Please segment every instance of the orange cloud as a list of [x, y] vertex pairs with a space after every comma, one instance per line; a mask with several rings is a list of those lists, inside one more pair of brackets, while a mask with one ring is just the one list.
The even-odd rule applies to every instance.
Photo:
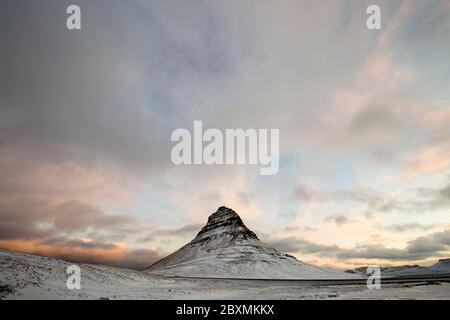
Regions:
[[87, 263], [111, 265], [115, 266], [139, 269], [144, 268], [164, 256], [163, 252], [157, 248], [141, 249], [134, 249], [129, 247], [124, 243], [116, 243], [108, 245], [97, 245], [94, 242], [78, 239], [51, 244], [46, 244], [39, 240], [0, 240], [0, 247], [11, 250], [64, 259], [72, 262]]

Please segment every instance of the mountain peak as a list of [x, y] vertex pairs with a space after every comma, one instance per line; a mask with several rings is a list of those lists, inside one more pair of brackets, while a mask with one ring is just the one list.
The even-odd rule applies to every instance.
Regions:
[[230, 208], [223, 206], [222, 206], [218, 208], [216, 212], [212, 213], [209, 217], [210, 220], [212, 218], [210, 217], [218, 216], [235, 215], [239, 216], [238, 215], [235, 211]]
[[222, 205], [218, 210], [209, 216], [207, 224], [202, 229], [197, 236], [192, 242], [193, 243], [201, 242], [211, 240], [220, 237], [226, 237], [231, 238], [230, 240], [258, 239], [255, 233], [254, 233], [246, 227], [239, 215], [233, 210]]
[[207, 224], [211, 224], [216, 223], [220, 220], [220, 221], [229, 220], [236, 220], [240, 221], [243, 226], [243, 223], [241, 219], [237, 213], [233, 210], [224, 206], [222, 206], [218, 208], [216, 212], [212, 213], [208, 218], [208, 220]]

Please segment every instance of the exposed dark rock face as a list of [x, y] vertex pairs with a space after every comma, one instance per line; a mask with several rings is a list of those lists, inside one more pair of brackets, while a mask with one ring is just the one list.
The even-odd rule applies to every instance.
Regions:
[[198, 234], [195, 239], [191, 241], [191, 244], [207, 241], [211, 241], [219, 237], [229, 237], [233, 240], [237, 240], [254, 239], [259, 240], [255, 233], [248, 229], [245, 225], [242, 220], [236, 212], [229, 208], [224, 207], [220, 207], [216, 212], [209, 216], [207, 223]]

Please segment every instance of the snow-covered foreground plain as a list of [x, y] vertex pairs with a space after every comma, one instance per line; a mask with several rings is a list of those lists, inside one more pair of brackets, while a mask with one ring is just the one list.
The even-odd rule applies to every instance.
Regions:
[[66, 284], [67, 277], [66, 269], [71, 263], [62, 260], [15, 252], [0, 249], [0, 298], [5, 299], [159, 299], [236, 299], [240, 300], [251, 299], [450, 299], [450, 283], [423, 284], [423, 282], [404, 284], [390, 284], [383, 285], [382, 290], [370, 291], [363, 285], [324, 285], [309, 281], [271, 281], [263, 280], [201, 279], [172, 278], [152, 275], [148, 273], [111, 267], [81, 264], [81, 290], [68, 290]]

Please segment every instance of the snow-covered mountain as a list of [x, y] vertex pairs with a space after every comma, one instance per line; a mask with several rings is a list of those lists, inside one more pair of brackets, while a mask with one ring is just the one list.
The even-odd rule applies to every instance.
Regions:
[[210, 216], [207, 223], [192, 241], [175, 252], [150, 266], [145, 271], [154, 274], [169, 276], [196, 277], [227, 278], [268, 279], [337, 279], [351, 278], [356, 276], [342, 272], [318, 267], [300, 261], [290, 255], [282, 253], [259, 240], [255, 233], [247, 228], [237, 213], [227, 207], [221, 207]]
[[438, 262], [431, 266], [427, 268], [430, 272], [449, 273], [450, 273], [450, 258], [446, 258], [448, 259], [440, 259]]
[[[435, 274], [450, 273], [450, 258], [445, 259], [441, 259], [436, 263], [430, 266], [410, 265], [397, 266], [387, 267], [381, 267], [381, 271], [384, 276], [407, 276], [409, 275], [413, 276], [420, 275], [428, 275]], [[366, 273], [367, 267], [360, 267], [355, 269], [346, 271], [347, 273], [364, 274]]]
[[[399, 266], [381, 267], [380, 269], [383, 275], [399, 275], [404, 274], [419, 273], [426, 269], [427, 268], [422, 266], [416, 265], [402, 265], [404, 266]], [[348, 273], [365, 274], [367, 273], [367, 266], [363, 267], [359, 267], [352, 270], [347, 270], [346, 272]]]

